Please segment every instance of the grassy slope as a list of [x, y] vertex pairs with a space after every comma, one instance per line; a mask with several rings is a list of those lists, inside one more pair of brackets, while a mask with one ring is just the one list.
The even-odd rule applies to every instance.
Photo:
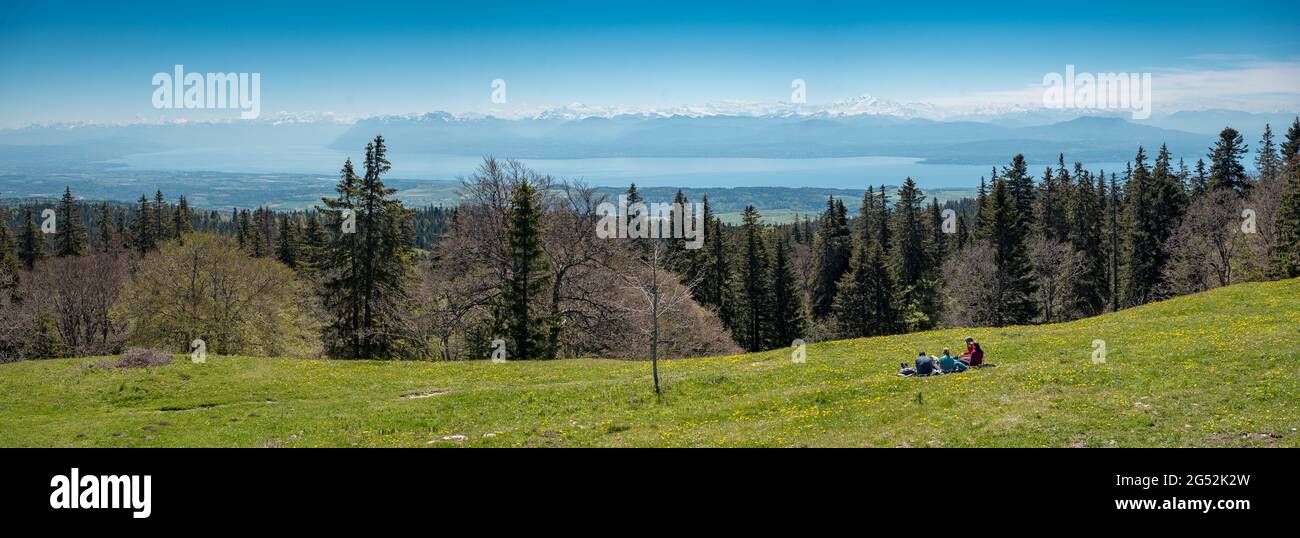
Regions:
[[[661, 367], [669, 388], [662, 404], [650, 393], [649, 364], [598, 360], [569, 360], [540, 363], [448, 363], [312, 361], [210, 356], [206, 364], [180, 363], [148, 370], [110, 371], [83, 368], [92, 358], [0, 364], [0, 446], [415, 446], [730, 445], [959, 446], [1300, 446], [1300, 284], [1300, 280], [1242, 285], [1067, 324], [968, 331], [952, 330], [809, 345], [806, 364], [792, 364], [788, 350], [730, 357], [672, 361]], [[927, 379], [902, 379], [894, 375], [898, 363], [925, 349], [954, 346], [967, 331], [980, 336], [997, 368]], [[1093, 339], [1106, 340], [1109, 361], [1096, 365], [1090, 360]], [[433, 389], [449, 392], [424, 398], [402, 398], [404, 393]], [[441, 440], [457, 433], [467, 440]]]

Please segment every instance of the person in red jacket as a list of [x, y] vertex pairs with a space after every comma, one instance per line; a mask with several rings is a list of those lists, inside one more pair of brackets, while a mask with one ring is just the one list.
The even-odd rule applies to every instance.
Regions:
[[958, 357], [958, 360], [972, 367], [978, 367], [983, 365], [984, 353], [979, 343], [969, 336], [964, 339], [967, 346], [967, 351]]

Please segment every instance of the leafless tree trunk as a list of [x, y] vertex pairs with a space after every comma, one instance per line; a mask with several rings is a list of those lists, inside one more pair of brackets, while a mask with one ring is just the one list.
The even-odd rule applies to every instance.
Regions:
[[656, 395], [662, 394], [657, 367], [659, 344], [659, 328], [661, 316], [673, 312], [681, 305], [691, 300], [691, 291], [699, 282], [698, 280], [682, 285], [677, 285], [677, 276], [664, 268], [666, 263], [667, 245], [664, 240], [651, 240], [642, 262], [646, 268], [636, 274], [616, 273], [626, 288], [633, 290], [639, 293], [643, 300], [643, 307], [623, 306], [627, 310], [645, 316], [649, 321], [649, 328], [642, 328], [649, 338], [649, 348]]

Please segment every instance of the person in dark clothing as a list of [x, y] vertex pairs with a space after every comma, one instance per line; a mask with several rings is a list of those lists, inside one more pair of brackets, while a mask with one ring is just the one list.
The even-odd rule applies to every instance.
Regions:
[[921, 351], [917, 358], [915, 359], [916, 369], [916, 375], [923, 376], [933, 375], [939, 371], [938, 365], [934, 358], [928, 355], [925, 351]]
[[957, 359], [971, 367], [978, 367], [983, 365], [984, 353], [980, 344], [969, 336], [964, 339], [967, 346], [967, 351], [957, 358]]

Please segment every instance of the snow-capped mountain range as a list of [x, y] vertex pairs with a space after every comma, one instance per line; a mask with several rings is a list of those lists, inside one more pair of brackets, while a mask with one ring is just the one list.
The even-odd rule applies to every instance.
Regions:
[[[1025, 104], [1005, 103], [984, 103], [965, 105], [940, 105], [923, 102], [902, 102], [865, 94], [854, 97], [822, 103], [796, 103], [781, 101], [730, 100], [702, 104], [653, 107], [590, 105], [576, 102], [558, 106], [502, 107], [460, 112], [438, 111], [394, 114], [352, 115], [329, 112], [273, 112], [252, 120], [242, 120], [235, 116], [193, 118], [168, 115], [155, 117], [137, 116], [129, 120], [106, 122], [98, 121], [56, 122], [37, 124], [27, 127], [69, 130], [91, 127], [117, 127], [137, 125], [253, 124], [258, 125], [350, 125], [365, 121], [384, 123], [449, 123], [491, 120], [577, 121], [591, 119], [638, 118], [821, 118], [836, 119], [864, 117], [884, 119], [977, 122], [1014, 126], [1043, 125], [1087, 116], [1128, 117], [1128, 111], [1063, 110]], [[1286, 116], [1284, 112], [1260, 114], [1225, 110], [1198, 110], [1158, 113], [1147, 124], [1165, 126], [1164, 119], [1182, 116], [1185, 121], [1188, 116], [1221, 117], [1228, 115], [1261, 116]]]

